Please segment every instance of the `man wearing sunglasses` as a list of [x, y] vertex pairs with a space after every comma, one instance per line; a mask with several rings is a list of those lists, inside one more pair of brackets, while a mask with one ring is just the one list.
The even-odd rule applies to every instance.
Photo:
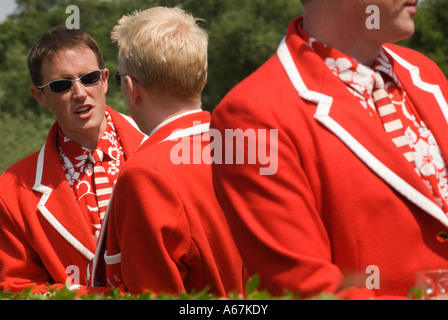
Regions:
[[113, 185], [123, 164], [138, 148], [145, 137], [131, 119], [116, 112], [106, 104], [109, 71], [104, 66], [102, 55], [95, 41], [87, 34], [78, 30], [69, 30], [63, 27], [56, 27], [43, 35], [35, 44], [29, 53], [28, 66], [34, 86], [29, 89], [40, 105], [51, 110], [57, 119], [50, 131], [42, 149], [9, 168], [0, 178], [0, 290], [20, 291], [32, 286], [36, 287], [33, 292], [44, 292], [47, 283], [61, 287], [65, 285], [78, 289], [85, 289], [87, 268], [95, 253], [99, 236]]

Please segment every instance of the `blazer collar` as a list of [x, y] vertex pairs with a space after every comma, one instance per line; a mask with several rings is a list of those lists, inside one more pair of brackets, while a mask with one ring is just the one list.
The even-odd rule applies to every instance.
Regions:
[[55, 230], [70, 244], [89, 260], [93, 259], [96, 244], [90, 232], [82, 222], [82, 219], [70, 219], [70, 216], [77, 216], [82, 217], [82, 213], [70, 187], [66, 179], [59, 161], [59, 153], [56, 147], [56, 135], [58, 123], [55, 123], [50, 131], [49, 135], [45, 144], [40, 151], [38, 158], [36, 170], [35, 182], [33, 190], [42, 194], [37, 209]]
[[[75, 216], [82, 217], [82, 213], [64, 174], [59, 158], [59, 151], [57, 147], [57, 142], [58, 122], [55, 123], [50, 130], [45, 144], [39, 154], [36, 170], [35, 183], [32, 189], [42, 194], [41, 198], [37, 206], [37, 208], [42, 215], [60, 235], [90, 261], [93, 259], [96, 245], [91, 233], [84, 223], [82, 219], [70, 219], [71, 216]], [[111, 107], [106, 107], [122, 140], [126, 158], [129, 158], [139, 147], [146, 137], [138, 128], [134, 121], [131, 118], [114, 111]]]
[[446, 138], [448, 134], [448, 103], [439, 86], [423, 81], [420, 76], [420, 69], [407, 61], [394, 52], [393, 49], [385, 48], [394, 60], [394, 69], [397, 75], [402, 79], [404, 79], [403, 84], [406, 92], [410, 97], [412, 101], [424, 101], [423, 107], [420, 107], [418, 111], [422, 119], [431, 130], [436, 140], [444, 158], [444, 159], [448, 159], [448, 144]]
[[143, 142], [148, 138], [145, 134], [141, 132], [139, 128], [132, 118], [123, 114], [119, 113], [108, 106], [106, 108], [107, 112], [111, 115], [115, 127], [120, 136], [124, 150], [126, 159], [129, 159], [130, 156], [133, 155]]
[[169, 140], [177, 140], [177, 139], [207, 132], [209, 131], [211, 117], [209, 112], [207, 111], [198, 110], [198, 111], [186, 113], [178, 117], [171, 119], [173, 121], [168, 121], [164, 123], [164, 125], [158, 127], [158, 129], [152, 134], [148, 140], [156, 143]]
[[[317, 106], [314, 117], [320, 123], [339, 138], [351, 151], [382, 179], [403, 196], [428, 213], [448, 227], [448, 219], [441, 208], [432, 199], [432, 195], [429, 190], [412, 168], [398, 151], [384, 131], [378, 129], [378, 124], [361, 108], [353, 108], [358, 102], [348, 91], [343, 83], [334, 76], [319, 57], [303, 42], [296, 32], [297, 20], [291, 24], [287, 35], [278, 48], [277, 55], [291, 82], [301, 98]], [[421, 80], [415, 67], [399, 57], [388, 49], [389, 52], [400, 66], [396, 69], [399, 77], [406, 72], [412, 81], [405, 88], [408, 92], [419, 91], [440, 107], [425, 111], [422, 117], [432, 129], [433, 109], [443, 110], [444, 116], [448, 113], [445, 100], [438, 86], [425, 83]], [[442, 127], [447, 127], [446, 118], [441, 116], [442, 120], [438, 119], [436, 126], [444, 122]], [[440, 133], [434, 130], [436, 138], [441, 139]], [[448, 149], [443, 155], [448, 155]], [[422, 88], [427, 89], [423, 93]], [[412, 85], [412, 90], [408, 87]]]

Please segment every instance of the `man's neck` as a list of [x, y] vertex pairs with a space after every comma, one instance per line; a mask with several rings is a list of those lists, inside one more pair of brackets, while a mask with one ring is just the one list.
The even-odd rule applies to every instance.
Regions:
[[180, 99], [168, 93], [152, 92], [152, 94], [148, 94], [144, 99], [145, 105], [138, 106], [144, 112], [141, 114], [142, 118], [139, 122], [140, 129], [146, 134], [149, 134], [163, 122], [171, 118], [189, 111], [198, 110], [202, 109], [201, 97], [190, 99]]
[[150, 137], [152, 135], [161, 128], [173, 121], [184, 116], [194, 113], [198, 113], [202, 111], [202, 109], [198, 108], [200, 109], [193, 109], [185, 111], [175, 113], [170, 115], [163, 121], [153, 128], [150, 134], [149, 133]]
[[345, 27], [327, 25], [324, 29], [321, 24], [317, 25], [314, 21], [323, 21], [320, 19], [313, 19], [313, 17], [305, 17], [303, 24], [303, 30], [312, 37], [326, 45], [342, 52], [355, 59], [360, 63], [366, 66], [372, 66], [379, 54], [382, 46], [381, 44], [377, 44], [369, 39], [364, 37], [356, 36], [356, 32], [352, 30], [343, 30]]
[[97, 146], [99, 141], [106, 129], [107, 123], [106, 116], [101, 126], [97, 128], [91, 130], [78, 133], [79, 134], [73, 133], [67, 135], [63, 128], [61, 126], [61, 130], [65, 136], [74, 142], [85, 148], [90, 150], [94, 150]]

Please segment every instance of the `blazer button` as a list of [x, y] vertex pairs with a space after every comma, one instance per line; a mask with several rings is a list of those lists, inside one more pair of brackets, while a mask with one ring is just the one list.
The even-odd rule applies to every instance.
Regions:
[[448, 233], [444, 232], [440, 232], [437, 236], [437, 238], [436, 236], [438, 242], [443, 243], [448, 243]]

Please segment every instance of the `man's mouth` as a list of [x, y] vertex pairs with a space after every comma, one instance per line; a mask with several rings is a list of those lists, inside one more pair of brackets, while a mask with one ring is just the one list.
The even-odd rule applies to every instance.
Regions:
[[404, 4], [404, 8], [405, 8], [413, 15], [415, 15], [416, 14], [418, 10], [417, 8], [419, 1], [417, 0], [410, 0], [412, 1], [408, 1]]
[[407, 1], [409, 2], [405, 3], [405, 6], [416, 7], [417, 7], [419, 1], [418, 0], [414, 0], [412, 1]]
[[78, 111], [74, 112], [78, 115], [84, 115], [90, 112], [91, 108], [92, 109], [94, 108], [90, 105], [85, 105], [87, 106], [83, 106], [76, 110]]

